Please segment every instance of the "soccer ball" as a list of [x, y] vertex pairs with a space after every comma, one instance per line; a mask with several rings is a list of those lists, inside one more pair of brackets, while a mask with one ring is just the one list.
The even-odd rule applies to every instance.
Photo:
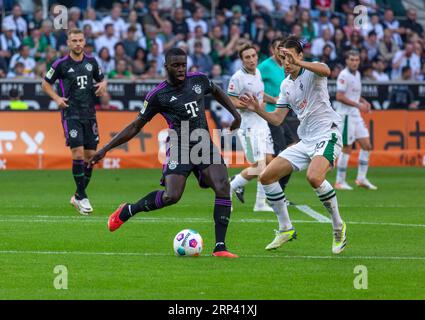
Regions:
[[199, 256], [203, 248], [203, 241], [201, 235], [197, 232], [191, 229], [185, 229], [179, 232], [178, 232], [174, 239], [174, 251], [177, 256]]

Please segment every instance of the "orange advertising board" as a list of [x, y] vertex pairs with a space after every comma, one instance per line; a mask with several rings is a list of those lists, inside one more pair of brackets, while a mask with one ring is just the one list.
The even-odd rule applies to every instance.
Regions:
[[[71, 160], [69, 148], [65, 146], [65, 140], [59, 112], [1, 112], [0, 117], [0, 169], [65, 169], [71, 167]], [[419, 111], [376, 111], [364, 115], [365, 121], [370, 130], [374, 150], [371, 155], [371, 166], [425, 166], [425, 112]], [[138, 135], [126, 144], [111, 151], [100, 166], [107, 169], [116, 168], [161, 168], [164, 157], [165, 147], [164, 143], [168, 128], [165, 120], [160, 116], [156, 116], [152, 121], [148, 123]], [[114, 135], [131, 122], [137, 116], [137, 112], [98, 112], [97, 116], [100, 136], [100, 146], [104, 145]], [[214, 122], [208, 112], [208, 120], [211, 130], [215, 128]], [[357, 160], [356, 151], [350, 161], [350, 165], [356, 165]]]

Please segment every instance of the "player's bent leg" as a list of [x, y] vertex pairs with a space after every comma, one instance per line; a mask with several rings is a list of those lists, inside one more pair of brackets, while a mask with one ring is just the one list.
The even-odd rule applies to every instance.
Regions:
[[183, 175], [172, 174], [165, 177], [165, 182], [166, 190], [157, 190], [150, 193], [141, 199], [137, 203], [131, 204], [127, 203], [121, 204], [115, 212], [109, 217], [108, 224], [108, 229], [112, 232], [119, 228], [123, 223], [127, 221], [136, 214], [140, 212], [146, 212], [155, 210], [177, 203], [180, 199], [183, 193], [185, 186], [187, 177]]
[[225, 240], [226, 235], [231, 213], [230, 185], [228, 179], [227, 170], [224, 164], [213, 164], [202, 170], [202, 174], [205, 180], [204, 180], [207, 185], [212, 188], [215, 193], [214, 220], [215, 224], [215, 232], [216, 244], [213, 252], [213, 256], [220, 257], [237, 258], [238, 256], [228, 251], [226, 247]]
[[[273, 210], [268, 204], [266, 201], [266, 197], [265, 192], [263, 186], [260, 181], [258, 177], [257, 180], [257, 188], [256, 199], [255, 204], [253, 210], [255, 212], [273, 212]], [[256, 172], [258, 175], [265, 169], [266, 165], [270, 163], [273, 159], [273, 155], [271, 154], [266, 154], [265, 156], [265, 160], [261, 161], [259, 161], [256, 170]]]
[[352, 145], [347, 145], [343, 146], [342, 151], [338, 158], [337, 163], [337, 174], [336, 178], [335, 189], [342, 190], [353, 190], [353, 189], [346, 181], [346, 176], [348, 164], [352, 149]]
[[361, 138], [357, 140], [361, 148], [359, 154], [359, 159], [358, 172], [356, 180], [356, 186], [363, 187], [370, 190], [377, 190], [378, 188], [370, 182], [367, 178], [367, 173], [369, 165], [370, 152], [372, 149], [371, 143], [369, 137]]
[[346, 226], [340, 216], [336, 194], [336, 193], [332, 186], [326, 179], [326, 174], [331, 166], [329, 160], [323, 156], [317, 154], [312, 160], [307, 170], [307, 179], [312, 187], [313, 187], [319, 199], [331, 216], [333, 229], [333, 234], [332, 253], [338, 254], [343, 251], [346, 245]]
[[234, 192], [238, 199], [241, 203], [244, 203], [244, 190], [245, 192], [244, 186], [252, 180], [256, 178], [257, 178], [258, 174], [259, 174], [257, 169], [258, 163], [256, 162], [249, 167], [244, 169], [238, 174], [230, 178], [230, 184], [232, 194]]
[[268, 202], [273, 209], [277, 217], [279, 224], [279, 230], [276, 230], [276, 234], [274, 240], [266, 246], [266, 250], [276, 249], [284, 244], [284, 243], [296, 238], [296, 233], [290, 220], [288, 211], [285, 200], [285, 195], [280, 185], [277, 181], [284, 176], [288, 175], [294, 170], [291, 164], [287, 159], [280, 157], [275, 157], [272, 161], [260, 175], [260, 181], [263, 185]]

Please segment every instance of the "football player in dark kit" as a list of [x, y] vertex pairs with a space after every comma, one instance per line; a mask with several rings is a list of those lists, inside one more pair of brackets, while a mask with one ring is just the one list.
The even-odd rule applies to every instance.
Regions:
[[[165, 118], [172, 132], [177, 133], [168, 141], [167, 158], [163, 172], [163, 181], [166, 189], [153, 191], [134, 204], [123, 203], [109, 218], [108, 227], [111, 232], [117, 229], [130, 218], [139, 212], [156, 210], [177, 203], [181, 197], [184, 190], [187, 178], [192, 171], [197, 176], [201, 187], [211, 187], [215, 193], [215, 200], [214, 215], [216, 244], [212, 256], [232, 258], [238, 258], [235, 254], [228, 251], [225, 245], [225, 238], [231, 211], [230, 186], [228, 180], [227, 169], [221, 156], [212, 142], [209, 134], [204, 105], [204, 96], [209, 93], [233, 115], [234, 119], [230, 129], [234, 130], [240, 127], [240, 116], [231, 101], [223, 91], [215, 85], [202, 73], [187, 73], [187, 55], [182, 49], [173, 48], [166, 53], [165, 66], [167, 73], [167, 80], [161, 83], [148, 93], [145, 99], [144, 105], [138, 117], [95, 154], [91, 161], [92, 165], [101, 160], [109, 150], [128, 141], [139, 133], [146, 123], [159, 113]], [[190, 141], [189, 137], [200, 129], [205, 133], [203, 140]], [[199, 141], [209, 152], [203, 152], [204, 149], [195, 149]], [[201, 162], [196, 161], [198, 156], [202, 158]]]
[[[66, 140], [66, 145], [70, 147], [72, 156], [72, 171], [77, 189], [70, 202], [80, 214], [87, 215], [94, 211], [85, 192], [91, 177], [92, 169], [88, 161], [95, 154], [99, 140], [95, 109], [95, 96], [101, 96], [106, 91], [107, 83], [94, 57], [84, 54], [85, 41], [83, 32], [78, 29], [71, 29], [68, 33], [67, 44], [70, 50], [69, 54], [55, 61], [42, 82], [42, 88], [57, 104], [61, 111], [62, 123]], [[54, 91], [53, 84], [59, 79], [59, 95]]]

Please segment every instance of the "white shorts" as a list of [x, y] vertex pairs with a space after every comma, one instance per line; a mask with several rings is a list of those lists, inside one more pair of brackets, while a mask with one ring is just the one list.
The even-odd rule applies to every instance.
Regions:
[[249, 162], [253, 163], [257, 162], [266, 158], [266, 154], [274, 154], [274, 149], [273, 142], [270, 130], [267, 126], [266, 128], [260, 130], [258, 129], [250, 129], [252, 128], [240, 129], [238, 131], [238, 136], [246, 157]]
[[340, 153], [342, 148], [342, 138], [339, 130], [331, 130], [328, 135], [325, 135], [313, 142], [306, 143], [301, 141], [296, 144], [289, 147], [280, 153], [279, 156], [289, 161], [295, 171], [300, 171], [306, 169], [310, 163], [312, 158], [319, 155], [323, 156], [328, 159], [333, 167], [334, 162]]
[[365, 138], [369, 138], [369, 132], [362, 117], [359, 115], [341, 115], [343, 119], [342, 128], [342, 138], [344, 146], [351, 145], [358, 139]]

